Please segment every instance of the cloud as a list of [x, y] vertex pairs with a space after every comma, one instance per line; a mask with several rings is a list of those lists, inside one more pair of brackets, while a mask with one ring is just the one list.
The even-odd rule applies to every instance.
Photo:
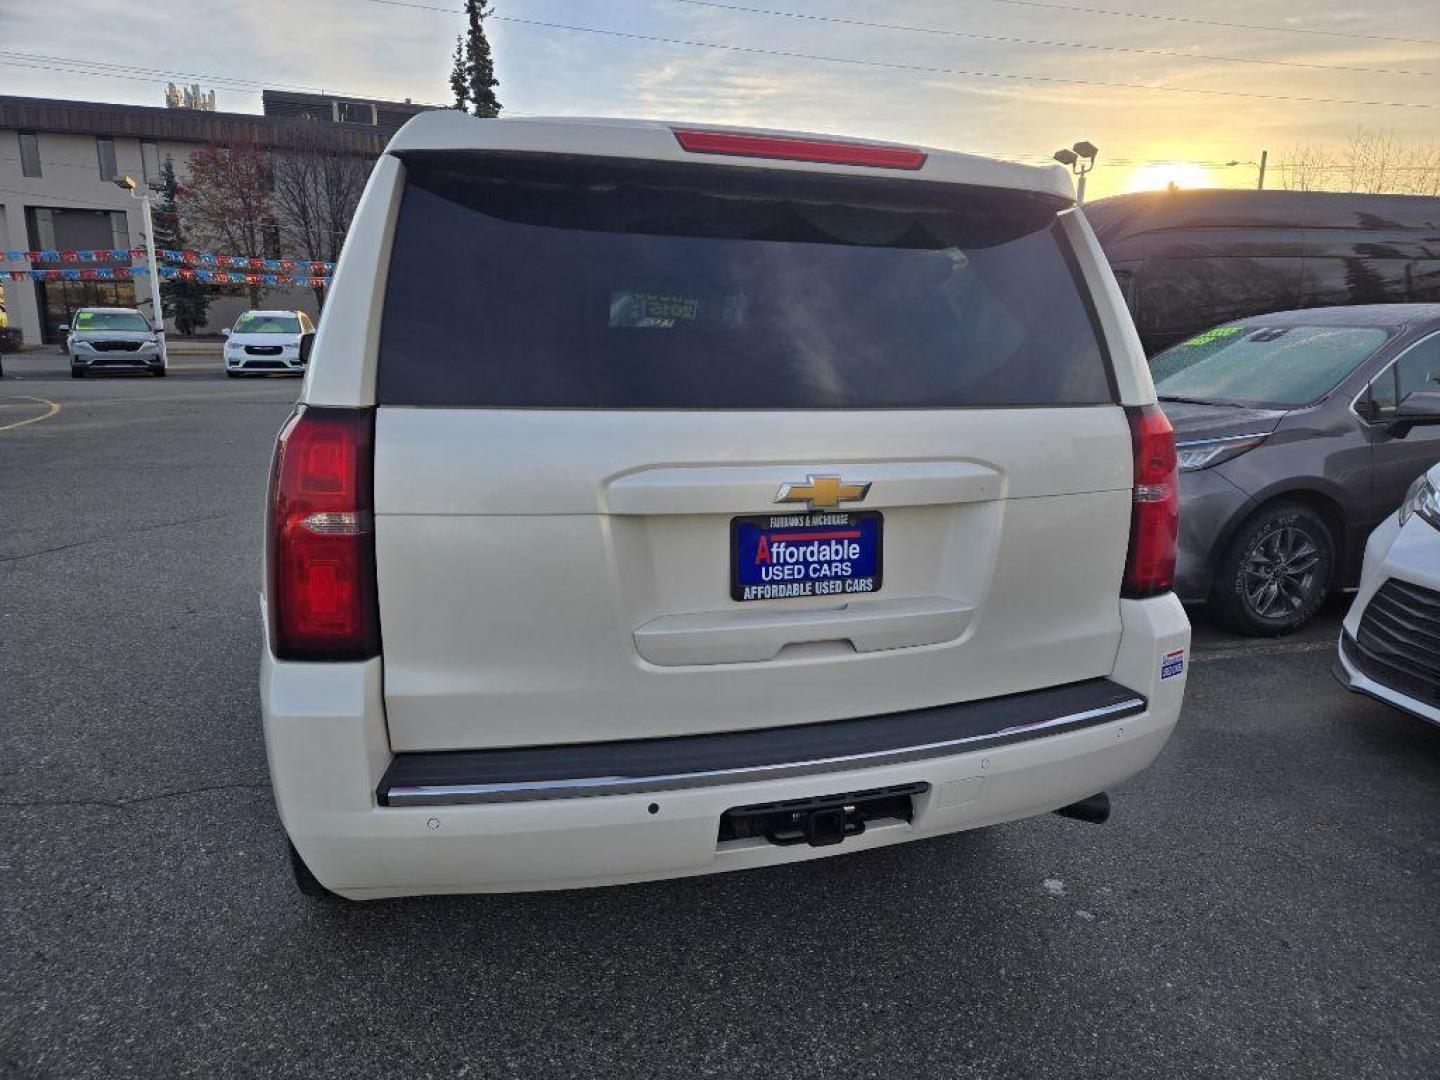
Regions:
[[630, 84], [627, 104], [636, 115], [701, 120], [718, 123], [774, 126], [774, 116], [814, 113], [827, 95], [833, 107], [844, 108], [844, 102], [835, 102], [833, 83], [821, 74], [812, 72], [787, 73], [736, 70], [717, 59], [687, 59], [670, 60], [637, 73]]
[[[1101, 145], [1105, 158], [1249, 159], [1301, 142], [1343, 142], [1357, 125], [1393, 130], [1404, 142], [1431, 138], [1440, 110], [1347, 106], [1089, 85], [1114, 82], [1310, 97], [1434, 101], [1433, 79], [1206, 60], [1200, 54], [1309, 63], [1440, 71], [1440, 47], [1348, 37], [1255, 31], [974, 0], [733, 0], [732, 4], [973, 34], [1189, 53], [1171, 56], [985, 40], [702, 7], [664, 0], [495, 0], [497, 14], [546, 23], [596, 27], [626, 37], [515, 22], [490, 23], [504, 103], [511, 114], [633, 115], [821, 131], [1033, 158], [1084, 137]], [[106, 57], [144, 66], [223, 74], [369, 96], [445, 102], [451, 49], [461, 16], [354, 0], [195, 0], [189, 17], [175, 20], [167, 8], [99, 0], [70, 0], [59, 6], [0, 1], [0, 35], [16, 49], [58, 55], [92, 55], [76, 47], [73, 26], [86, 26], [85, 41], [103, 41]], [[1223, 21], [1436, 38], [1427, 4], [1381, 5], [1378, 0], [1312, 0], [1297, 17], [1291, 0], [1210, 0], [1164, 10]], [[5, 66], [7, 91], [159, 105], [164, 79], [142, 81]], [[1070, 80], [1044, 83], [763, 55], [748, 48]], [[259, 111], [259, 92], [220, 89], [220, 108]], [[644, 39], [687, 39], [729, 48], [704, 48]], [[431, 5], [459, 7], [459, 0], [421, 0]], [[1148, 9], [1114, 0], [1102, 7]]]

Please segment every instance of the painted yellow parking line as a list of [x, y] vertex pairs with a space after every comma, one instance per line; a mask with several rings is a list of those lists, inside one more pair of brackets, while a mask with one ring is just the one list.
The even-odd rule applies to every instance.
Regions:
[[211, 393], [192, 393], [154, 394], [91, 398], [76, 398], [71, 403], [77, 406], [125, 405], [182, 402], [248, 403], [262, 404], [284, 403], [298, 399], [298, 390], [293, 398], [288, 394], [261, 395], [259, 386], [243, 392], [237, 388], [231, 394], [222, 390]]
[[47, 406], [49, 410], [41, 415], [6, 424], [0, 425], [0, 432], [39, 422], [49, 418], [61, 411], [61, 406], [57, 403], [43, 398], [24, 395], [0, 399], [0, 404], [21, 400], [35, 402]]

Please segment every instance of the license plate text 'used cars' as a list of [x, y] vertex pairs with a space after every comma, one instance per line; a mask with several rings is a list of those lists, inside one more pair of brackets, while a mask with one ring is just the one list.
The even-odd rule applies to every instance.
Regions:
[[874, 593], [881, 587], [883, 518], [879, 512], [816, 512], [794, 515], [768, 515], [733, 518], [731, 525], [731, 597], [738, 601]]

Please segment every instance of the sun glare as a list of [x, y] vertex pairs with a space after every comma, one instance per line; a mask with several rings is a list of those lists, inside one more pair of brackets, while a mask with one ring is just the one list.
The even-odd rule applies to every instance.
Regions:
[[1155, 163], [1139, 167], [1131, 173], [1128, 191], [1164, 190], [1172, 184], [1179, 189], [1205, 188], [1214, 186], [1208, 171], [1200, 166], [1183, 163]]

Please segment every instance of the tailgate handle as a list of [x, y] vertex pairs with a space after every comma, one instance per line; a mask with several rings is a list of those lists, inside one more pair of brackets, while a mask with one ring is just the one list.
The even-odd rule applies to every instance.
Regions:
[[847, 640], [856, 652], [862, 653], [946, 642], [958, 638], [969, 624], [974, 608], [966, 602], [940, 597], [855, 602], [838, 609], [791, 611], [729, 611], [658, 617], [634, 630], [634, 639], [639, 656], [656, 666], [674, 666], [772, 661], [788, 645]]
[[826, 460], [800, 465], [659, 467], [647, 468], [618, 477], [605, 486], [604, 512], [621, 515], [793, 513], [803, 511], [803, 506], [776, 506], [776, 496], [786, 483], [803, 481], [808, 474], [831, 474], [871, 484], [864, 506], [854, 505], [846, 509], [887, 508], [959, 504], [991, 501], [1002, 497], [1002, 477], [994, 468], [971, 461], [920, 461], [869, 463], [834, 463]]

